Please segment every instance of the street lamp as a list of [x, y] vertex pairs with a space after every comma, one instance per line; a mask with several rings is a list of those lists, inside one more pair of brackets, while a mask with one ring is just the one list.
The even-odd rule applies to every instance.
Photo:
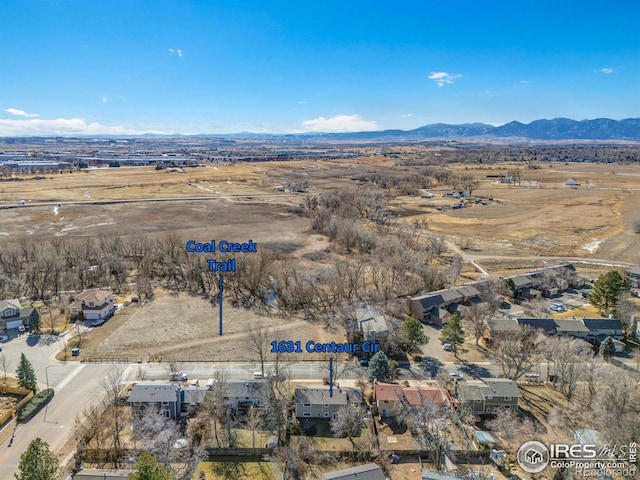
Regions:
[[[58, 365], [49, 365], [45, 367], [45, 375], [46, 379], [47, 391], [49, 388], [48, 373], [48, 369], [50, 368], [60, 366]], [[46, 417], [48, 409], [48, 403], [50, 402], [47, 402], [45, 406], [45, 410], [44, 417], [43, 421], [46, 422]]]

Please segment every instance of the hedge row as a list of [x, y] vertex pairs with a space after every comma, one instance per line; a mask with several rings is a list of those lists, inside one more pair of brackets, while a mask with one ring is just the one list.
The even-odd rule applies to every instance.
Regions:
[[42, 391], [38, 393], [26, 404], [21, 408], [17, 415], [18, 421], [24, 422], [30, 419], [37, 413], [53, 398], [54, 394], [54, 390], [50, 388]]

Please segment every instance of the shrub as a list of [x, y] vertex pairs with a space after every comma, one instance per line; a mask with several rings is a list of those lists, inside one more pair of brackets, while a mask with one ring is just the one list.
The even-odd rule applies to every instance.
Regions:
[[37, 413], [53, 398], [54, 394], [54, 390], [50, 388], [42, 391], [38, 393], [26, 404], [21, 408], [17, 415], [18, 421], [24, 422], [30, 419]]

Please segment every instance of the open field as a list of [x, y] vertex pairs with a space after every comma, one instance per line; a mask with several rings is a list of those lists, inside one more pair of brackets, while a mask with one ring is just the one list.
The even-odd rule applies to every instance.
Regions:
[[[212, 359], [218, 361], [257, 361], [259, 357], [247, 347], [248, 327], [273, 331], [273, 340], [290, 339], [300, 340], [303, 344], [310, 339], [318, 342], [345, 341], [344, 331], [308, 322], [295, 318], [284, 318], [262, 315], [250, 310], [232, 307], [226, 304], [223, 308], [223, 336], [219, 336], [219, 314], [218, 307], [199, 297], [185, 294], [175, 295], [160, 291], [152, 301], [140, 307], [131, 306], [113, 317], [102, 326], [94, 328], [83, 336], [81, 359], [125, 357], [133, 361], [147, 361], [150, 354], [154, 361]], [[305, 353], [296, 354], [296, 359], [321, 359], [322, 355]]]
[[[269, 241], [275, 232], [289, 237], [305, 233], [305, 220], [290, 213], [290, 209], [303, 203], [302, 195], [276, 192], [275, 186], [306, 180], [310, 194], [361, 184], [351, 179], [366, 172], [411, 173], [411, 167], [393, 167], [390, 158], [364, 157], [340, 161], [308, 161], [245, 163], [194, 168], [172, 173], [147, 167], [90, 170], [85, 173], [50, 175], [41, 180], [3, 182], [0, 186], [0, 204], [15, 205], [17, 201], [63, 203], [54, 213], [55, 205], [6, 210], [0, 221], [0, 236], [33, 235], [79, 236], [179, 231], [185, 235], [218, 231], [231, 234], [236, 230], [251, 231], [254, 237]], [[481, 256], [511, 256], [542, 255], [592, 257], [640, 263], [640, 252], [632, 247], [637, 238], [631, 229], [640, 209], [640, 176], [633, 165], [572, 163], [568, 164], [543, 164], [541, 168], [529, 169], [516, 165], [454, 166], [450, 169], [474, 176], [481, 184], [473, 194], [484, 198], [487, 205], [475, 204], [466, 209], [437, 211], [435, 207], [446, 207], [458, 201], [441, 195], [451, 187], [443, 185], [429, 189], [435, 196], [429, 199], [399, 195], [390, 204], [391, 210], [405, 222], [425, 218], [431, 231], [455, 238], [473, 238], [470, 253]], [[67, 202], [107, 201], [129, 199], [178, 199], [198, 196], [207, 198], [199, 201], [102, 205], [63, 205]], [[486, 175], [499, 175], [517, 167], [521, 176], [521, 186], [504, 184]], [[564, 186], [564, 180], [574, 178], [581, 184], [577, 187]], [[247, 195], [251, 198], [234, 198], [229, 195]]]
[[[548, 166], [538, 169], [521, 169], [522, 185], [507, 185], [485, 176], [501, 173], [493, 169], [463, 171], [474, 175], [482, 183], [473, 195], [485, 198], [491, 197], [494, 201], [486, 200], [487, 205], [474, 205], [465, 209], [437, 211], [434, 207], [450, 205], [458, 201], [441, 197], [449, 188], [429, 189], [436, 196], [431, 199], [400, 197], [393, 204], [412, 213], [407, 219], [425, 218], [431, 230], [455, 237], [468, 237], [474, 239], [471, 253], [481, 255], [511, 255], [515, 257], [525, 255], [589, 256], [634, 262], [640, 260], [640, 254], [634, 246], [637, 239], [631, 229], [640, 206], [640, 178], [635, 167], [623, 165], [571, 164]], [[579, 187], [564, 186], [564, 181], [573, 177], [580, 183]], [[504, 170], [516, 166], [504, 166]]]

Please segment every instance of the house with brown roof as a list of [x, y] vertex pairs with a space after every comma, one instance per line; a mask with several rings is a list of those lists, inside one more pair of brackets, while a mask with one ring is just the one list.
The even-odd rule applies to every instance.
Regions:
[[77, 294], [73, 302], [69, 304], [68, 309], [72, 321], [85, 320], [104, 320], [110, 317], [116, 309], [114, 297], [110, 290], [102, 289], [90, 289]]
[[406, 387], [398, 384], [394, 384], [375, 382], [374, 387], [374, 399], [380, 416], [384, 418], [397, 417], [403, 412], [413, 407], [419, 407], [429, 404], [441, 404], [445, 403], [445, 396], [439, 387], [435, 386], [422, 386]]

